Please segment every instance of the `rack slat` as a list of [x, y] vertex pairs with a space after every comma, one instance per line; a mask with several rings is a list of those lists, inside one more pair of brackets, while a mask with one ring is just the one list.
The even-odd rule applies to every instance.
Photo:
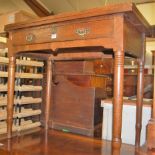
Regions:
[[[0, 128], [0, 134], [4, 134], [7, 133], [7, 128], [6, 127], [4, 128]], [[13, 132], [17, 131], [18, 127], [13, 125], [12, 130]]]
[[0, 49], [0, 54], [4, 54], [8, 53], [8, 48], [3, 48], [5, 49]]
[[[16, 59], [16, 63], [17, 65], [30, 66], [39, 67], [43, 67], [44, 65], [44, 63], [42, 62], [31, 60], [24, 60]], [[0, 57], [0, 63], [3, 64], [8, 64], [9, 63], [9, 59], [5, 57]]]
[[[23, 85], [21, 86], [15, 86], [15, 91], [24, 91], [22, 92], [29, 91], [41, 91], [42, 90], [42, 86], [38, 86], [28, 85]], [[6, 92], [7, 90], [7, 84], [3, 85], [4, 84], [0, 84], [0, 92]]]
[[[28, 120], [26, 121], [23, 119], [21, 119], [21, 123], [20, 121], [21, 126], [28, 125], [28, 124], [32, 124], [33, 123], [32, 120]], [[7, 126], [7, 125], [6, 121], [2, 121], [1, 123], [0, 121], [0, 130], [2, 128], [6, 128]]]
[[[41, 74], [25, 73], [16, 73], [15, 76], [16, 78], [20, 78], [31, 79], [42, 79], [43, 77], [43, 75]], [[8, 72], [0, 71], [0, 77], [8, 77]]]
[[29, 104], [40, 103], [42, 102], [42, 98], [38, 98], [28, 97], [23, 97], [20, 99], [16, 99], [16, 102], [21, 105], [25, 104]]
[[[22, 109], [22, 110], [19, 114], [19, 112], [13, 114], [13, 118], [23, 118], [31, 116], [40, 115], [41, 114], [41, 110], [39, 109], [40, 110], [26, 109]], [[0, 110], [0, 120], [6, 120], [7, 119], [7, 115], [6, 110]]]
[[[23, 125], [22, 123], [21, 126], [17, 126], [13, 125], [13, 132], [17, 131], [19, 131], [17, 132], [22, 131], [34, 128], [41, 126], [41, 123], [39, 122], [33, 122], [35, 123], [28, 121], [24, 121]], [[7, 131], [6, 122], [1, 129], [1, 126], [0, 129], [0, 134], [4, 134], [8, 132]]]
[[40, 115], [41, 114], [41, 110], [40, 109], [38, 110], [27, 109], [23, 109], [20, 114], [19, 112], [17, 115], [18, 118], [22, 118], [36, 115]]
[[[35, 104], [43, 102], [42, 101], [42, 99], [40, 98], [27, 97], [23, 97], [20, 99], [14, 99], [14, 104], [17, 105], [17, 104], [21, 105], [30, 104]], [[7, 104], [7, 97], [0, 97], [0, 106], [6, 106]]]
[[[0, 110], [0, 120], [6, 120], [7, 118], [7, 114], [6, 110]], [[13, 118], [17, 118], [18, 114], [17, 116], [17, 113], [14, 113]]]
[[21, 60], [17, 59], [16, 62], [17, 65], [21, 65], [30, 66], [39, 67], [43, 67], [44, 65], [44, 63], [42, 62], [29, 60]]
[[16, 86], [15, 88], [15, 91], [24, 91], [22, 92], [27, 91], [41, 91], [42, 90], [42, 86], [38, 86], [28, 85], [24, 85], [20, 86]]
[[41, 126], [41, 123], [40, 122], [36, 122], [34, 123], [22, 125], [18, 127], [18, 131], [22, 131], [34, 128]]

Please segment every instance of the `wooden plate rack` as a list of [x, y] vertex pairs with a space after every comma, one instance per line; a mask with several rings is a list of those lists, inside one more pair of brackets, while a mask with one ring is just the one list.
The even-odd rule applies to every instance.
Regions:
[[[26, 130], [30, 130], [38, 127], [41, 126], [40, 119], [35, 119], [32, 117], [40, 117], [39, 115], [42, 113], [40, 104], [42, 103], [42, 98], [41, 93], [42, 89], [42, 85], [41, 85], [43, 77], [43, 72], [42, 74], [44, 63], [41, 61], [33, 60], [29, 58], [21, 57], [17, 59], [16, 64], [17, 64], [16, 73], [15, 95], [14, 104], [14, 113], [13, 132], [18, 132], [18, 133]], [[5, 49], [0, 49], [0, 137], [5, 134], [7, 133], [7, 122], [6, 124], [7, 116], [7, 86], [7, 81], [8, 75], [7, 68], [9, 61], [7, 57], [7, 53], [8, 49], [4, 48]], [[33, 84], [35, 80], [40, 80], [40, 85]], [[40, 93], [40, 97], [33, 95], [36, 93]], [[27, 72], [28, 69], [31, 72]], [[26, 84], [23, 82], [26, 81]], [[29, 95], [32, 94], [32, 96]]]

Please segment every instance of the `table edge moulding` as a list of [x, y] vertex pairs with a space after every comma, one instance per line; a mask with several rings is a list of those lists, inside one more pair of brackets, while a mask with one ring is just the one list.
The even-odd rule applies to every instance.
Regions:
[[[52, 74], [51, 69], [53, 64], [48, 61], [54, 60], [64, 59], [68, 57], [68, 59], [90, 59], [92, 52], [91, 48], [94, 48], [92, 59], [99, 56], [104, 57], [105, 55], [101, 53], [107, 49], [112, 49], [114, 56], [114, 97], [113, 104], [114, 102], [113, 113], [113, 131], [112, 146], [120, 148], [121, 144], [122, 109], [123, 97], [124, 62], [124, 58], [126, 53], [138, 59], [139, 61], [137, 100], [137, 113], [136, 136], [136, 146], [139, 146], [139, 142], [141, 126], [141, 115], [143, 92], [144, 63], [145, 45], [145, 36], [149, 34], [149, 30], [150, 26], [133, 3], [127, 3], [125, 4], [109, 5], [102, 7], [74, 13], [65, 13], [42, 18], [29, 22], [20, 23], [7, 25], [4, 30], [9, 33], [8, 46], [9, 44], [9, 69], [8, 92], [7, 126], [8, 138], [12, 138], [12, 124], [14, 87], [16, 58], [17, 54], [24, 53], [32, 53], [33, 56], [45, 58], [47, 61], [47, 86], [46, 91], [45, 122], [45, 128], [48, 129], [50, 106], [50, 99], [50, 93], [52, 90]], [[80, 58], [80, 53], [85, 56], [81, 57]]]

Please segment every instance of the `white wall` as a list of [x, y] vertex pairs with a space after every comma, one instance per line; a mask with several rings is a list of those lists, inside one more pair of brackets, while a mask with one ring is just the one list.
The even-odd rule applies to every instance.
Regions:
[[146, 60], [145, 60], [147, 65], [152, 65], [152, 52], [150, 51], [155, 50], [155, 42], [151, 41], [153, 42], [147, 42], [146, 45]]
[[[140, 11], [150, 24], [153, 25], [155, 24], [154, 12], [155, 8], [155, 3], [150, 3], [146, 4], [142, 4], [137, 6]], [[155, 50], [155, 42], [151, 41], [153, 42], [146, 42], [146, 64], [148, 65], [152, 65], [152, 52], [150, 51]]]
[[155, 3], [147, 3], [149, 4], [145, 4], [137, 5], [137, 6], [139, 10], [151, 25], [154, 25], [155, 24], [155, 20], [154, 16], [155, 12]]

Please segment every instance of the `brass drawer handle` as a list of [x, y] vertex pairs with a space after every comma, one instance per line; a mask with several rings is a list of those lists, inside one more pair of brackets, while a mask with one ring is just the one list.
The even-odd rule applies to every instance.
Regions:
[[112, 78], [108, 77], [108, 81], [112, 81]]
[[26, 37], [26, 41], [28, 42], [30, 42], [34, 41], [35, 37], [35, 35], [30, 33], [30, 35], [29, 33]]
[[107, 86], [106, 91], [112, 91], [112, 88], [108, 87]]
[[90, 33], [90, 29], [86, 28], [80, 28], [76, 30], [75, 33], [82, 37], [83, 37], [88, 34]]

